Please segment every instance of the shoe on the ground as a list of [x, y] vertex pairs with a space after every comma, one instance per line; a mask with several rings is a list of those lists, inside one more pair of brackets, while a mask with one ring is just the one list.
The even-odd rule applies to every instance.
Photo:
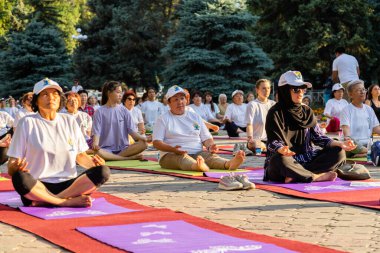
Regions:
[[253, 189], [255, 188], [255, 184], [249, 181], [248, 177], [246, 176], [248, 175], [243, 174], [239, 174], [234, 176], [236, 180], [236, 181], [240, 182], [243, 186], [243, 189], [247, 190], [249, 189]]
[[253, 156], [254, 154], [249, 148], [248, 150], [247, 143], [240, 143], [241, 150], [243, 150], [246, 156]]
[[237, 152], [241, 150], [241, 146], [240, 143], [236, 143], [234, 146], [233, 151], [233, 156], [235, 156]]
[[238, 190], [243, 189], [243, 184], [237, 181], [234, 176], [230, 176], [231, 175], [227, 176], [222, 176], [219, 182], [218, 187], [219, 189], [226, 190]]

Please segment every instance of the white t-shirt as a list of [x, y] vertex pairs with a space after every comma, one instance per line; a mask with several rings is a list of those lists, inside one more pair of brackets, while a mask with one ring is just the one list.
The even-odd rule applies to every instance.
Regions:
[[343, 109], [348, 105], [348, 102], [344, 99], [336, 100], [338, 99], [332, 98], [327, 101], [324, 111], [324, 114], [327, 114], [333, 117], [338, 117], [336, 118], [340, 119], [340, 114]]
[[141, 110], [136, 107], [133, 107], [132, 110], [130, 110], [127, 108], [130, 111], [132, 119], [133, 124], [136, 128], [135, 129], [136, 133], [138, 130], [138, 124], [140, 123], [144, 123], [144, 122]]
[[233, 122], [238, 126], [241, 127], [245, 127], [247, 126], [245, 117], [246, 117], [247, 104], [244, 103], [240, 105], [234, 104], [236, 103], [232, 103], [227, 107], [226, 112], [224, 118], [225, 119], [229, 119]]
[[272, 100], [269, 100], [265, 103], [257, 99], [254, 100], [247, 104], [246, 119], [246, 124], [252, 124], [253, 130], [253, 138], [256, 139], [263, 140], [267, 141], [267, 135], [265, 129], [266, 118], [269, 110], [276, 102]]
[[84, 89], [83, 88], [81, 85], [74, 86], [76, 85], [72, 86], [72, 92], [78, 93], [77, 92]]
[[336, 58], [333, 62], [333, 71], [338, 71], [338, 76], [341, 84], [342, 83], [348, 82], [354, 80], [358, 80], [359, 78], [357, 71], [357, 69], [359, 66], [358, 62], [355, 57], [347, 54], [342, 54]]
[[26, 108], [21, 108], [16, 114], [15, 119], [14, 117], [14, 122], [13, 126], [16, 127], [17, 127], [18, 123], [20, 120], [22, 118], [28, 115], [35, 114], [35, 112], [31, 112], [25, 109]]
[[213, 103], [214, 107], [214, 113], [211, 109], [211, 104], [205, 104], [205, 105], [208, 109], [212, 115], [214, 117], [212, 118], [217, 118], [217, 114], [221, 113], [220, 112], [219, 108], [217, 104]]
[[144, 122], [147, 124], [155, 125], [154, 124], [157, 119], [162, 113], [162, 103], [161, 103], [157, 101], [145, 101], [141, 106], [141, 110], [144, 115]]
[[71, 114], [67, 112], [66, 113], [74, 117], [80, 128], [82, 133], [86, 140], [92, 139], [91, 138], [91, 136], [87, 134], [90, 132], [91, 134], [92, 124], [92, 119], [87, 112], [77, 111], [77, 113], [75, 114]]
[[209, 120], [214, 118], [211, 112], [205, 104], [202, 103], [198, 106], [194, 104], [190, 104], [189, 107], [193, 109], [198, 115], [206, 121], [210, 121]]
[[350, 104], [345, 107], [342, 111], [340, 117], [340, 125], [350, 126], [350, 134], [351, 138], [358, 142], [359, 144], [363, 145], [367, 145], [369, 139], [372, 134], [373, 128], [379, 125], [379, 122], [373, 110], [369, 105], [363, 104], [363, 107], [361, 108], [356, 107], [350, 103]]
[[[206, 127], [202, 119], [198, 114], [185, 110], [185, 113], [182, 115], [175, 115], [169, 111], [158, 118], [154, 127], [153, 136], [153, 141], [156, 140], [162, 141], [169, 145], [173, 146], [173, 147], [177, 145], [181, 146], [181, 150], [184, 150], [188, 152], [188, 154], [195, 154], [203, 150], [203, 141], [213, 138]], [[161, 158], [168, 152], [160, 152]]]
[[69, 115], [58, 113], [55, 119], [50, 121], [41, 117], [39, 113], [35, 114], [26, 116], [20, 120], [7, 154], [9, 157], [20, 158], [26, 158], [31, 175], [35, 178], [44, 182], [56, 183], [68, 180], [77, 176], [76, 163], [77, 154], [84, 152], [89, 148], [81, 132], [79, 127], [74, 118]]
[[1, 136], [7, 133], [14, 125], [14, 119], [6, 112], [0, 111], [0, 136]]
[[15, 118], [16, 115], [19, 110], [17, 107], [7, 107], [5, 108], [6, 112], [8, 112], [12, 118]]

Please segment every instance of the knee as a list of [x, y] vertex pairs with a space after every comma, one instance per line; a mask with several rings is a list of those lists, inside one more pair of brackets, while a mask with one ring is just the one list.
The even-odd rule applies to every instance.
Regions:
[[20, 171], [16, 171], [12, 176], [12, 183], [16, 191], [17, 192], [22, 196], [23, 196], [30, 192], [37, 182], [37, 180], [33, 178], [33, 176], [29, 173]]
[[111, 172], [110, 171], [109, 167], [104, 165], [100, 165], [102, 166], [97, 166], [92, 168], [86, 173], [89, 178], [93, 183], [94, 185], [98, 187], [103, 184], [107, 181], [109, 180]]
[[280, 166], [285, 164], [285, 160], [289, 158], [288, 156], [285, 156], [279, 153], [275, 153], [270, 159], [270, 163], [271, 165]]
[[329, 152], [334, 153], [337, 155], [337, 160], [338, 162], [342, 162], [346, 160], [346, 152], [340, 147], [331, 147], [329, 151]]

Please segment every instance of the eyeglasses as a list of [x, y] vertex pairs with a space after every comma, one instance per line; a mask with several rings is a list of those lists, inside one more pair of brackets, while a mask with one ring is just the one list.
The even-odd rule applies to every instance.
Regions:
[[297, 94], [301, 92], [304, 93], [308, 92], [307, 91], [307, 88], [291, 88], [292, 91]]
[[127, 98], [127, 100], [131, 101], [135, 101], [137, 99], [133, 98]]
[[358, 89], [354, 91], [357, 93], [366, 93], [367, 91], [367, 89]]

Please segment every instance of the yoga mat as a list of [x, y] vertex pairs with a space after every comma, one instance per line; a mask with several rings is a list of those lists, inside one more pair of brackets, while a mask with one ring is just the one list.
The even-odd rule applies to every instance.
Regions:
[[10, 179], [6, 178], [0, 176], [0, 181], [6, 181]]
[[103, 198], [97, 198], [93, 200], [91, 207], [20, 207], [20, 210], [25, 213], [45, 220], [58, 219], [76, 218], [89, 217], [99, 216], [122, 213], [140, 211], [114, 205], [108, 202]]
[[77, 230], [95, 239], [117, 248], [136, 253], [153, 252], [177, 253], [188, 252], [246, 252], [269, 253], [281, 252], [284, 253], [296, 252], [275, 245], [252, 240], [242, 239], [219, 233], [193, 225], [187, 222], [179, 220], [168, 221], [141, 223], [124, 225], [89, 227], [78, 227]]
[[123, 161], [107, 161], [106, 164], [108, 166], [125, 167], [134, 167], [132, 168], [143, 166], [154, 165], [158, 165], [158, 162], [151, 161], [147, 160], [148, 161], [132, 160], [125, 160]]
[[237, 137], [221, 136], [213, 136], [213, 139], [226, 140], [245, 140], [246, 142], [247, 138], [248, 137]]
[[23, 206], [20, 196], [16, 191], [3, 191], [5, 192], [0, 192], [0, 204], [6, 205], [11, 207], [16, 208], [22, 206]]

